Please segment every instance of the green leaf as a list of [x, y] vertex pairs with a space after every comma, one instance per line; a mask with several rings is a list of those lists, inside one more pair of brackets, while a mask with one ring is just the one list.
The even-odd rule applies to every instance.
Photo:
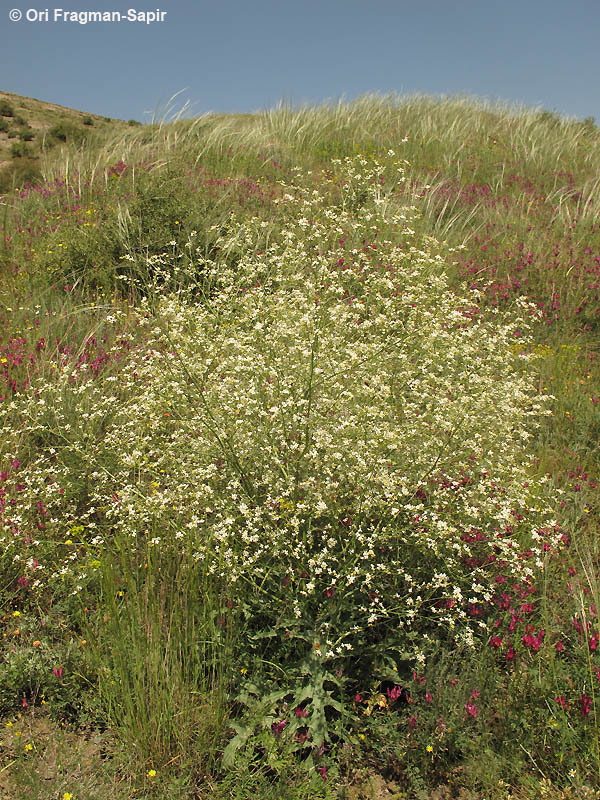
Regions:
[[253, 726], [244, 726], [234, 722], [230, 726], [236, 731], [236, 735], [228, 744], [224, 750], [222, 764], [224, 768], [232, 768], [235, 761], [235, 757], [238, 750], [244, 747], [253, 731]]

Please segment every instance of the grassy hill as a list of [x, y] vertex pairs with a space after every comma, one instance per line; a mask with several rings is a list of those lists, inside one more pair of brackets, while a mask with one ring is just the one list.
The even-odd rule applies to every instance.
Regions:
[[[50, 109], [45, 138], [61, 123], [94, 134], [37, 150], [37, 177], [4, 190], [0, 258], [0, 565], [3, 638], [0, 709], [5, 719], [0, 784], [7, 797], [332, 798], [588, 798], [599, 787], [600, 553], [598, 548], [600, 403], [600, 132], [592, 121], [569, 120], [543, 110], [505, 108], [463, 98], [364, 98], [350, 104], [198, 118], [138, 126]], [[6, 95], [16, 114], [42, 126], [42, 103]]]
[[92, 146], [109, 132], [121, 129], [126, 123], [105, 117], [75, 110], [11, 93], [0, 91], [0, 193], [29, 180], [40, 180], [40, 163], [45, 153], [67, 142], [80, 146], [85, 143]]

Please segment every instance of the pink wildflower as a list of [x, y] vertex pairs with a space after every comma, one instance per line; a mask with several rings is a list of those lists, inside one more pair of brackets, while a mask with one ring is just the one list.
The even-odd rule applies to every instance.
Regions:
[[583, 692], [580, 699], [581, 709], [581, 713], [583, 717], [590, 713], [592, 706], [592, 699]]
[[387, 695], [389, 700], [394, 701], [398, 699], [402, 693], [402, 688], [396, 684], [393, 688], [387, 688]]
[[287, 724], [287, 720], [283, 719], [278, 722], [273, 722], [271, 726], [272, 731], [275, 737], [278, 738], [280, 737], [286, 724]]

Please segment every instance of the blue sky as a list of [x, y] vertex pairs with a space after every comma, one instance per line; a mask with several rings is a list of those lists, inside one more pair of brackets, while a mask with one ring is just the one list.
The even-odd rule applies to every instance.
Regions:
[[[177, 109], [188, 100], [193, 116], [206, 112], [246, 112], [272, 107], [282, 100], [294, 105], [353, 98], [368, 92], [447, 95], [464, 94], [521, 105], [546, 108], [570, 116], [600, 118], [600, 3], [596, 0], [322, 0], [60, 0], [53, 5], [28, 0], [0, 0], [0, 89], [111, 117], [149, 121], [153, 112], [163, 112], [170, 97], [183, 89], [174, 104]], [[165, 21], [148, 24], [133, 22], [53, 22], [55, 8], [67, 11], [143, 11], [166, 11]], [[26, 20], [47, 9], [49, 22]], [[23, 19], [14, 22], [8, 17], [12, 9], [21, 13]]]

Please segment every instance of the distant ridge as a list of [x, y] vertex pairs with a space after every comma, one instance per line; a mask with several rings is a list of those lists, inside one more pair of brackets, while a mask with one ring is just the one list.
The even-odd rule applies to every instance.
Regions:
[[78, 144], [86, 140], [102, 137], [128, 124], [123, 121], [0, 90], [0, 193], [10, 190], [14, 186], [39, 177], [39, 160], [43, 151], [68, 142]]

